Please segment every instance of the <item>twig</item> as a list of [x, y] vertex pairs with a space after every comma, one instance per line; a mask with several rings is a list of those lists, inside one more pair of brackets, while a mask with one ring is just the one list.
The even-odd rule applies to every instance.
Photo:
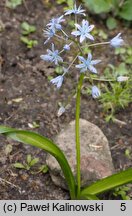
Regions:
[[122, 125], [127, 125], [127, 123], [118, 119], [114, 118], [113, 120], [115, 124], [116, 123]]
[[4, 179], [0, 177], [0, 181], [12, 186], [15, 188], [16, 188], [20, 191], [22, 191], [20, 187]]
[[25, 0], [23, 0], [23, 3], [27, 11], [29, 12], [29, 9], [28, 8]]

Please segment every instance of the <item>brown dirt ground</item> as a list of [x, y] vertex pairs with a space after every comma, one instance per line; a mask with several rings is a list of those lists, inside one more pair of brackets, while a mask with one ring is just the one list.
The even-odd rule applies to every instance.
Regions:
[[[61, 14], [62, 8], [54, 4], [46, 5], [45, 1], [39, 0], [25, 1], [26, 5], [19, 6], [16, 10], [11, 10], [5, 7], [5, 1], [3, 0], [0, 3], [0, 19], [4, 28], [0, 33], [0, 65], [1, 69], [0, 76], [0, 124], [18, 128], [32, 130], [28, 127], [28, 123], [36, 122], [41, 126], [37, 129], [32, 129], [35, 131], [51, 139], [59, 132], [63, 125], [68, 123], [75, 118], [75, 99], [72, 100], [71, 107], [64, 115], [59, 118], [57, 116], [58, 102], [63, 102], [67, 100], [70, 92], [72, 93], [77, 81], [77, 77], [74, 72], [66, 79], [64, 84], [60, 91], [55, 90], [55, 88], [49, 84], [47, 77], [50, 75], [54, 75], [54, 67], [41, 61], [39, 56], [44, 53], [47, 47], [43, 47], [43, 41], [42, 30], [50, 18], [57, 14]], [[0, 199], [68, 199], [69, 197], [67, 192], [55, 186], [52, 182], [48, 173], [44, 174], [41, 173], [32, 175], [30, 171], [18, 170], [13, 167], [12, 164], [17, 161], [22, 162], [26, 160], [26, 155], [31, 153], [33, 157], [40, 157], [40, 164], [44, 164], [46, 153], [35, 148], [18, 143], [1, 136], [0, 149]], [[132, 160], [127, 158], [125, 155], [125, 150], [128, 149], [132, 150], [132, 142], [131, 131], [132, 120], [131, 105], [124, 110], [120, 110], [116, 115], [116, 118], [127, 123], [125, 126], [113, 123], [106, 123], [103, 117], [102, 108], [97, 101], [94, 101], [90, 96], [82, 95], [81, 113], [81, 117], [99, 126], [107, 137], [109, 141], [114, 165], [116, 170], [125, 169], [132, 166]], [[26, 48], [26, 46], [20, 42], [20, 38], [21, 32], [20, 25], [22, 21], [27, 21], [32, 24], [36, 24], [37, 30], [31, 37], [38, 40], [38, 45], [30, 50]], [[117, 59], [113, 57], [112, 51], [96, 50], [95, 55], [105, 59], [105, 63], [111, 62], [117, 62]], [[5, 149], [8, 144], [13, 144], [12, 153], [5, 155]], [[102, 22], [95, 18], [91, 18], [96, 25], [106, 30]], [[125, 38], [128, 42], [131, 40], [129, 36], [130, 30], [124, 27], [123, 32], [125, 32]], [[23, 98], [18, 104], [12, 100], [18, 98]], [[110, 32], [111, 36], [115, 35], [119, 30], [118, 28], [115, 32]], [[100, 66], [100, 70], [103, 70], [103, 66]]]

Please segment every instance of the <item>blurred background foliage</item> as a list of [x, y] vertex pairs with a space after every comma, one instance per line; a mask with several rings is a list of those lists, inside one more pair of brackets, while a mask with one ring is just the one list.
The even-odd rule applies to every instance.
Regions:
[[[106, 13], [112, 13], [112, 15], [117, 16], [126, 20], [132, 21], [132, 0], [83, 0], [79, 2], [83, 2], [88, 9], [90, 11], [97, 14]], [[57, 0], [57, 3], [59, 4], [66, 3], [70, 8], [73, 4], [73, 0]]]
[[107, 13], [111, 12], [113, 14], [111, 15], [117, 16], [126, 20], [132, 20], [132, 0], [83, 0], [83, 1], [88, 9], [92, 11], [97, 14], [103, 13]]

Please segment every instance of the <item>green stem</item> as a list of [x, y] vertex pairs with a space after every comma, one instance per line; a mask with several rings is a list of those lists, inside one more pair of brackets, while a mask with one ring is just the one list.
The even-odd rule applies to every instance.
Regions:
[[96, 81], [107, 82], [115, 82], [117, 80], [113, 79], [108, 79], [102, 78], [98, 79], [100, 78], [88, 77], [86, 75], [84, 79], [91, 79]]
[[76, 122], [75, 126], [76, 140], [76, 157], [77, 173], [77, 197], [78, 199], [80, 195], [81, 181], [80, 165], [80, 126], [79, 122], [80, 114], [80, 110], [81, 94], [81, 89], [83, 82], [84, 76], [83, 72], [80, 76], [77, 88], [76, 104]]
[[[101, 43], [96, 43], [88, 45], [87, 46], [88, 47], [92, 47], [97, 46], [110, 44], [110, 42], [99, 42]], [[85, 46], [81, 46], [84, 47], [85, 47]]]

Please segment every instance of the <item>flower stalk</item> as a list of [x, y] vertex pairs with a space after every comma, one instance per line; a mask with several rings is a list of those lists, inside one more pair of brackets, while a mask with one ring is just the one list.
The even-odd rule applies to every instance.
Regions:
[[76, 163], [77, 169], [76, 168], [77, 172], [77, 197], [78, 199], [80, 195], [81, 181], [81, 174], [80, 170], [81, 166], [80, 155], [80, 125], [79, 120], [80, 116], [80, 112], [81, 96], [81, 90], [83, 82], [84, 77], [84, 73], [83, 72], [80, 76], [79, 81], [77, 87], [76, 105], [76, 121], [75, 128], [76, 144], [76, 161], [77, 165]]
[[[64, 43], [60, 51], [56, 48], [59, 47], [53, 43], [51, 45], [51, 49], [47, 49], [47, 53], [40, 56], [42, 60], [58, 65], [63, 69], [63, 73], [54, 78], [49, 81], [58, 88], [56, 89], [60, 89], [64, 81], [64, 76], [69, 72], [72, 67], [79, 69], [80, 73], [79, 80], [77, 85], [76, 94], [76, 119], [75, 126], [76, 160], [76, 181], [71, 173], [71, 169], [68, 174], [64, 167], [64, 171], [66, 174], [66, 179], [69, 184], [71, 199], [78, 199], [82, 197], [81, 188], [81, 163], [80, 130], [80, 115], [81, 95], [81, 91], [84, 79], [89, 79], [89, 81], [92, 85], [91, 94], [94, 99], [100, 97], [101, 92], [99, 88], [94, 84], [94, 81], [104, 81], [102, 82], [110, 81], [114, 81], [113, 79], [111, 80], [103, 78], [93, 77], [89, 74], [98, 74], [97, 70], [95, 65], [102, 61], [98, 59], [93, 59], [93, 55], [89, 49], [86, 54], [83, 48], [96, 47], [102, 45], [108, 45], [115, 48], [123, 45], [123, 40], [121, 37], [121, 33], [117, 34], [114, 38], [106, 42], [88, 44], [86, 40], [94, 41], [94, 36], [93, 38], [92, 31], [95, 25], [90, 25], [89, 22], [84, 18], [80, 24], [78, 17], [79, 15], [86, 16], [85, 11], [81, 6], [77, 7], [75, 0], [74, 0], [73, 8], [66, 10], [62, 16], [53, 18], [50, 21], [46, 26], [46, 30], [44, 30], [44, 34], [46, 38], [45, 44], [49, 42], [54, 36], [60, 43], [61, 39]], [[68, 35], [64, 29], [62, 25], [65, 20], [65, 18], [70, 15], [75, 15], [75, 29]], [[72, 58], [71, 63], [64, 62], [65, 53], [73, 50], [70, 48], [75, 48], [71, 53]], [[66, 111], [66, 106], [61, 106], [58, 112], [58, 116], [60, 116]], [[120, 82], [127, 80], [129, 78], [122, 76], [117, 77], [117, 81]], [[76, 55], [74, 52], [76, 49]], [[69, 174], [70, 172], [70, 180], [69, 178]]]
[[[103, 45], [107, 45], [111, 43], [109, 42], [98, 42], [100, 43], [96, 43], [87, 45], [87, 47], [91, 47]], [[86, 47], [86, 45], [85, 45], [81, 47]]]

